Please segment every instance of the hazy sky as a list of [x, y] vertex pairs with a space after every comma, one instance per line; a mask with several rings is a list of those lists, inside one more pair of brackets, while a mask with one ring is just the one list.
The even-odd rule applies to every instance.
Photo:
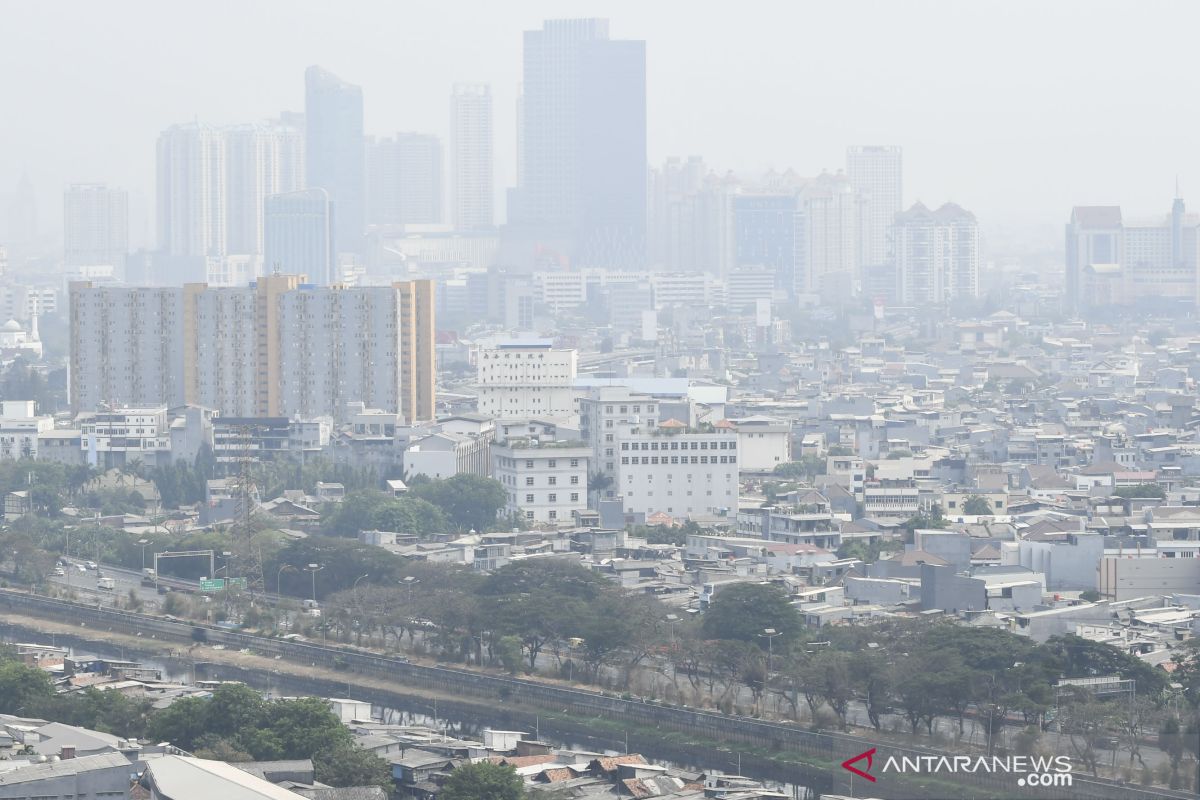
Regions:
[[1132, 214], [1167, 212], [1178, 173], [1185, 197], [1200, 211], [1200, 95], [1194, 43], [1200, 11], [1194, 2], [966, 2], [684, 2], [656, 0], [591, 2], [346, 2], [211, 0], [203, 3], [0, 0], [0, 197], [10, 194], [23, 169], [35, 181], [42, 231], [60, 225], [61, 187], [75, 181], [110, 181], [131, 190], [131, 238], [139, 244], [153, 238], [154, 141], [162, 127], [194, 118], [214, 124], [253, 121], [303, 106], [303, 69], [316, 62], [364, 88], [368, 134], [410, 130], [446, 134], [450, 85], [457, 80], [488, 81], [494, 88], [498, 183], [510, 185], [514, 172], [513, 104], [521, 69], [521, 32], [548, 17], [606, 16], [614, 37], [647, 39], [650, 162], [675, 154], [701, 154], [714, 167], [746, 170], [793, 167], [805, 175], [841, 167], [847, 143], [897, 143], [905, 148], [905, 202], [954, 200], [975, 211], [986, 227], [1060, 229], [1074, 203], [1120, 203]]

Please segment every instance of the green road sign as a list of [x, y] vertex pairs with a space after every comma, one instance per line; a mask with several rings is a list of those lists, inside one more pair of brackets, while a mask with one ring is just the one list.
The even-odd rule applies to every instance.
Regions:
[[200, 581], [200, 591], [205, 592], [209, 592], [218, 591], [224, 588], [225, 584], [225, 579], [208, 579]]

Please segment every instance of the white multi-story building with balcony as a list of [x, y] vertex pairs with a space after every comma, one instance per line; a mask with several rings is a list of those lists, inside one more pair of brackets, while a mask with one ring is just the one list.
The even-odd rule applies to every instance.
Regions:
[[148, 468], [171, 462], [171, 440], [166, 406], [141, 408], [122, 408], [78, 415], [77, 422], [81, 431], [81, 447], [87, 451], [89, 464], [104, 469], [118, 467], [138, 461]]
[[23, 458], [38, 458], [39, 434], [53, 429], [53, 418], [49, 416], [38, 416], [35, 412], [35, 401], [3, 401], [0, 412], [0, 460], [15, 460]]

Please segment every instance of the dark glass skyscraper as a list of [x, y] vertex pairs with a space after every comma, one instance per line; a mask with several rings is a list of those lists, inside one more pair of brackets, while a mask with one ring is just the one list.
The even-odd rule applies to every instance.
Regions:
[[640, 267], [645, 261], [646, 192], [646, 113], [644, 41], [610, 41], [606, 19], [548, 20], [541, 30], [524, 32], [524, 57], [522, 161], [524, 184], [521, 188], [519, 223], [553, 238], [568, 240], [574, 263], [602, 266]]
[[308, 187], [324, 188], [337, 207], [336, 229], [338, 246], [346, 252], [359, 252], [363, 249], [365, 229], [365, 151], [363, 127], [363, 104], [361, 87], [347, 83], [321, 67], [311, 66], [306, 71], [306, 179]]
[[327, 191], [319, 187], [301, 191], [269, 195], [264, 200], [264, 274], [270, 274], [275, 272], [306, 275], [309, 282], [325, 285], [335, 284], [338, 280], [334, 231], [335, 219]]

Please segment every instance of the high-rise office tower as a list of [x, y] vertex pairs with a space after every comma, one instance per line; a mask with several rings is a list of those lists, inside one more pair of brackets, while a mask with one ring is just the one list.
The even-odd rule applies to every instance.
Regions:
[[225, 135], [221, 129], [197, 123], [171, 126], [160, 134], [157, 145], [157, 217], [158, 247], [166, 256], [179, 257], [223, 256], [226, 252], [227, 224], [225, 182], [227, 177], [226, 166]]
[[227, 224], [226, 233], [226, 250], [227, 254], [256, 255], [264, 253], [264, 198], [269, 195], [296, 191], [304, 187], [303, 132], [297, 128], [275, 123], [263, 125], [240, 125], [225, 130], [227, 175], [225, 183]]
[[306, 71], [306, 140], [305, 145], [307, 186], [326, 189], [337, 208], [337, 244], [345, 252], [361, 252], [364, 244], [365, 224], [365, 175], [362, 92], [360, 87], [347, 83], [321, 67], [311, 66]]
[[433, 419], [435, 401], [433, 284], [426, 280], [376, 287], [321, 287], [303, 283], [298, 275], [271, 274], [246, 287], [212, 287], [201, 283], [166, 289], [99, 287], [78, 281], [70, 285], [71, 323], [70, 381], [72, 410], [87, 411], [109, 402], [137, 405], [204, 405], [230, 416], [342, 416], [350, 403], [359, 402], [416, 420]]
[[306, 190], [266, 196], [264, 203], [264, 273], [280, 272], [306, 275], [310, 282], [326, 285], [336, 282], [338, 278], [334, 229], [334, 209], [325, 189], [311, 188]]
[[492, 100], [490, 88], [487, 84], [460, 84], [454, 85], [451, 100], [450, 125], [451, 191], [451, 222], [456, 230], [475, 230], [493, 227], [494, 222], [493, 205], [493, 155]]
[[368, 221], [372, 225], [436, 224], [442, 222], [442, 146], [437, 136], [415, 133], [399, 133], [391, 137], [371, 140], [367, 147], [368, 173]]
[[645, 42], [609, 40], [607, 19], [547, 20], [541, 30], [525, 31], [522, 115], [522, 184], [519, 222], [544, 235], [569, 240], [575, 261], [605, 266], [641, 266], [645, 259], [646, 171]]
[[112, 266], [116, 277], [122, 277], [125, 258], [128, 253], [128, 195], [124, 190], [102, 184], [72, 184], [64, 192], [64, 263], [68, 266]]
[[894, 228], [895, 253], [900, 301], [907, 305], [942, 303], [956, 298], [972, 299], [978, 296], [978, 224], [973, 214], [950, 202], [933, 211], [918, 203], [897, 215]]
[[852, 146], [847, 149], [846, 173], [852, 187], [861, 197], [860, 222], [861, 231], [859, 259], [863, 266], [875, 266], [887, 263], [891, 260], [890, 238], [896, 214], [902, 210], [903, 198], [902, 171], [902, 149], [897, 146]]

